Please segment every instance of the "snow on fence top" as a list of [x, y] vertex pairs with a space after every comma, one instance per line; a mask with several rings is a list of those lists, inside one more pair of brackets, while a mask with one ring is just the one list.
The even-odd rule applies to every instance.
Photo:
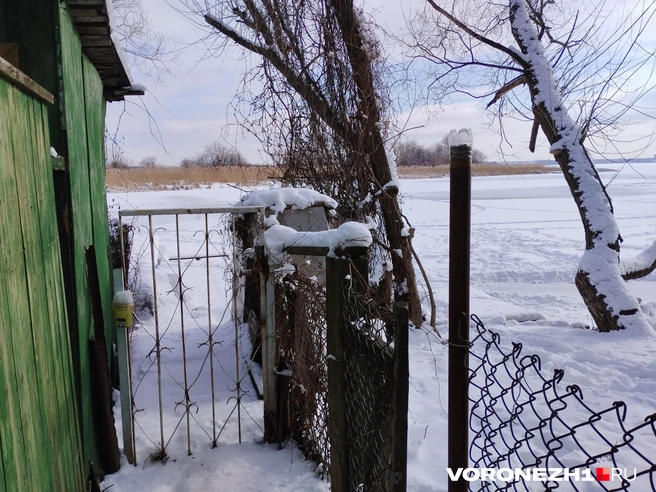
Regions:
[[314, 232], [299, 232], [289, 227], [278, 225], [274, 225], [267, 229], [264, 234], [267, 253], [272, 260], [282, 264], [283, 253], [286, 248], [293, 247], [329, 247], [328, 256], [335, 256], [335, 251], [346, 247], [369, 247], [372, 242], [372, 236], [366, 225], [355, 222], [346, 222], [336, 229]]
[[473, 135], [471, 129], [464, 128], [459, 130], [452, 129], [448, 136], [448, 143], [449, 147], [452, 147], [466, 145], [472, 148], [473, 142]]
[[277, 213], [282, 212], [289, 206], [293, 210], [299, 210], [308, 208], [312, 206], [321, 204], [332, 209], [336, 208], [338, 204], [335, 200], [328, 196], [309, 189], [299, 188], [274, 188], [272, 189], [255, 191], [243, 196], [240, 200], [242, 205], [247, 206], [264, 206]]

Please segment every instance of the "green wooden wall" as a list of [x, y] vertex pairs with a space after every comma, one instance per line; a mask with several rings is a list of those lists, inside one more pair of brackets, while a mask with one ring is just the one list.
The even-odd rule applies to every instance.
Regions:
[[98, 268], [105, 328], [108, 348], [114, 338], [111, 311], [112, 292], [105, 186], [104, 130], [105, 106], [102, 81], [93, 66], [82, 52], [80, 41], [65, 3], [61, 1], [59, 11], [59, 30], [61, 50], [61, 65], [62, 87], [60, 107], [64, 116], [70, 191], [70, 219], [72, 243], [72, 268], [76, 323], [72, 324], [75, 359], [75, 371], [82, 428], [82, 439], [86, 460], [94, 464], [97, 471], [102, 472], [98, 467], [98, 446], [103, 445], [97, 441], [93, 412], [88, 340], [94, 336], [93, 316], [87, 278], [85, 251], [90, 245], [94, 246]]
[[85, 491], [85, 463], [80, 438], [74, 386], [54, 199], [47, 112], [43, 104], [0, 78], [0, 238], [0, 381], [0, 492], [65, 491]]
[[[0, 41], [19, 43], [20, 69], [55, 96], [55, 103], [46, 107], [33, 101], [31, 106], [13, 93], [22, 94], [3, 81], [0, 105], [0, 226], [13, 232], [8, 235], [0, 231], [0, 440], [0, 492], [21, 490], [74, 492], [81, 489], [79, 478], [88, 475], [91, 463], [94, 473], [102, 475], [98, 450], [104, 444], [98, 440], [93, 412], [91, 376], [88, 339], [94, 336], [93, 312], [87, 280], [86, 251], [92, 245], [96, 254], [107, 350], [115, 339], [111, 315], [112, 294], [105, 184], [104, 130], [105, 102], [102, 83], [94, 67], [84, 54], [65, 0], [0, 0], [0, 10], [6, 14], [1, 20]], [[66, 170], [51, 171], [48, 149], [52, 144], [66, 160]], [[44, 453], [51, 453], [55, 443], [60, 455], [41, 458]], [[76, 459], [74, 471], [69, 465], [70, 455]], [[40, 128], [40, 133], [33, 135], [29, 125]], [[50, 385], [57, 388], [57, 396], [49, 394]], [[28, 328], [19, 334], [15, 325]], [[46, 210], [48, 215], [28, 216]], [[24, 272], [24, 276], [10, 277], [16, 272]], [[61, 422], [54, 417], [58, 411], [62, 417]], [[55, 291], [49, 281], [58, 282]], [[53, 360], [41, 357], [46, 352]], [[45, 175], [33, 175], [37, 170]]]

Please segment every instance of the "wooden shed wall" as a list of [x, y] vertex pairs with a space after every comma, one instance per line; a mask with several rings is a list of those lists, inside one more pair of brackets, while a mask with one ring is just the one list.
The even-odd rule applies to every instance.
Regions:
[[5, 80], [0, 80], [0, 259], [0, 371], [0, 492], [64, 491], [85, 491], [85, 474], [75, 397], [55, 208], [47, 113], [43, 104]]
[[76, 323], [72, 324], [75, 359], [75, 370], [81, 415], [82, 437], [86, 460], [98, 467], [98, 446], [104, 445], [98, 442], [93, 414], [93, 388], [91, 384], [91, 363], [89, 357], [88, 342], [94, 335], [93, 315], [87, 276], [85, 252], [90, 246], [94, 247], [98, 269], [105, 333], [109, 347], [114, 338], [111, 314], [111, 303], [112, 293], [105, 185], [104, 133], [105, 103], [103, 96], [103, 84], [94, 67], [82, 51], [79, 37], [75, 29], [67, 5], [62, 1], [59, 11], [59, 17], [63, 94], [61, 103], [65, 124], [70, 192], [70, 211], [72, 268]]

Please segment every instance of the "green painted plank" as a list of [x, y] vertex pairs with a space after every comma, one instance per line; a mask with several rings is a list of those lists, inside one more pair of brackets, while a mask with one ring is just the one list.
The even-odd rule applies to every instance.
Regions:
[[65, 375], [60, 361], [62, 357], [61, 351], [57, 344], [55, 333], [60, 329], [56, 305], [61, 300], [54, 297], [55, 281], [48, 273], [49, 265], [58, 260], [50, 254], [51, 249], [48, 243], [53, 241], [53, 231], [43, 217], [49, 210], [53, 210], [54, 196], [44, 193], [44, 180], [52, 179], [52, 175], [44, 173], [50, 161], [49, 148], [49, 140], [43, 131], [43, 107], [38, 101], [31, 99], [32, 107], [30, 125], [32, 137], [33, 166], [29, 166], [29, 178], [34, 187], [35, 211], [33, 223], [37, 233], [35, 239], [40, 247], [38, 254], [40, 258], [39, 273], [42, 279], [40, 283], [44, 290], [38, 294], [43, 297], [37, 308], [45, 311], [45, 325], [36, 332], [43, 336], [36, 337], [42, 349], [50, 351], [51, 356], [47, 357], [42, 366], [44, 370], [50, 371], [54, 385], [46, 387], [49, 401], [46, 407], [49, 428], [53, 431], [53, 450], [61, 449], [60, 453], [55, 452], [55, 462], [53, 466], [56, 472], [56, 482], [59, 489], [69, 489], [68, 483], [70, 472], [67, 465], [73, 459], [71, 445], [68, 441], [66, 422], [71, 416], [62, 392]]
[[[49, 425], [48, 404], [48, 388], [54, 384], [46, 359], [50, 348], [44, 345], [41, 331], [49, 322], [48, 316], [43, 308], [45, 297], [40, 269], [41, 261], [40, 253], [41, 249], [39, 234], [35, 227], [35, 188], [29, 172], [35, 160], [32, 145], [31, 125], [32, 101], [18, 90], [11, 90], [9, 94], [9, 104], [15, 108], [12, 120], [12, 140], [15, 186], [15, 202], [18, 210], [22, 240], [23, 282], [14, 295], [22, 295], [21, 302], [25, 312], [20, 312], [24, 320], [14, 340], [15, 346], [18, 339], [26, 359], [17, 359], [18, 364], [25, 364], [25, 371], [29, 376], [30, 398], [22, 401], [23, 407], [23, 416], [32, 415], [27, 425], [30, 432], [25, 434], [27, 450], [32, 445], [37, 451], [34, 457], [40, 465], [38, 472], [34, 475], [41, 490], [54, 490], [57, 481], [56, 476], [62, 473], [54, 459], [56, 437]], [[50, 463], [49, 467], [43, 467], [44, 463]]]
[[35, 350], [37, 367], [37, 376], [40, 386], [42, 412], [45, 413], [45, 426], [41, 434], [49, 440], [50, 447], [44, 450], [52, 470], [54, 483], [60, 490], [66, 483], [66, 471], [62, 461], [69, 451], [68, 447], [63, 445], [64, 435], [62, 425], [66, 418], [60, 403], [59, 391], [62, 375], [57, 362], [60, 355], [54, 344], [52, 333], [55, 321], [52, 316], [53, 301], [51, 294], [54, 287], [45, 274], [46, 265], [52, 260], [48, 255], [44, 255], [44, 246], [43, 237], [47, 231], [43, 231], [40, 216], [45, 202], [49, 197], [42, 195], [40, 183], [42, 177], [38, 171], [50, 160], [45, 152], [46, 139], [42, 132], [41, 105], [31, 97], [24, 100], [24, 113], [27, 119], [25, 140], [30, 156], [29, 164], [17, 172], [17, 181], [21, 190], [20, 196], [21, 220], [26, 251], [28, 291], [32, 322], [32, 337]]
[[[18, 490], [29, 482], [29, 474], [26, 465], [23, 432], [18, 401], [17, 383], [14, 356], [11, 349], [13, 345], [12, 326], [8, 315], [9, 309], [5, 282], [0, 282], [0, 311], [4, 314], [0, 318], [0, 386], [0, 421], [0, 451], [2, 455], [3, 484], [8, 491]], [[8, 234], [0, 234], [0, 278], [7, 278], [8, 273], [5, 268], [9, 251], [11, 231], [18, 230], [19, 225], [11, 221], [17, 215], [9, 213], [14, 206], [8, 180], [4, 177], [12, 173], [9, 144], [11, 136], [8, 128], [11, 118], [8, 101], [8, 90], [13, 90], [6, 81], [0, 80], [0, 115], [7, 115], [0, 119], [0, 220]]]
[[19, 128], [23, 129], [16, 138], [23, 142], [22, 149], [27, 159], [24, 164], [15, 168], [18, 192], [18, 203], [20, 211], [26, 269], [26, 276], [31, 323], [31, 336], [35, 358], [35, 367], [37, 384], [38, 406], [43, 422], [40, 431], [42, 452], [40, 458], [43, 464], [48, 463], [54, 485], [64, 482], [58, 447], [60, 442], [59, 413], [53, 393], [56, 391], [58, 381], [52, 367], [52, 344], [49, 336], [50, 316], [47, 307], [48, 290], [43, 277], [42, 268], [44, 263], [38, 217], [38, 198], [33, 167], [45, 156], [35, 153], [34, 142], [35, 136], [34, 111], [34, 101], [30, 98], [20, 97], [21, 112]]
[[[48, 307], [52, 317], [52, 343], [58, 354], [55, 360], [58, 366], [59, 405], [64, 413], [63, 438], [62, 446], [66, 449], [65, 467], [68, 485], [61, 490], [85, 490], [85, 472], [81, 458], [82, 452], [79, 430], [79, 418], [77, 410], [73, 378], [74, 379], [67, 319], [64, 283], [56, 213], [53, 205], [55, 198], [53, 175], [47, 165], [36, 169], [39, 196], [44, 198], [39, 203], [39, 216], [43, 250], [45, 260], [43, 272], [48, 284], [51, 288]], [[39, 147], [49, 156], [48, 127], [48, 113], [46, 108], [41, 104], [40, 113], [41, 134], [44, 142], [39, 142]]]
[[[21, 134], [25, 132], [19, 93], [12, 87], [7, 92], [7, 114], [11, 115], [9, 122], [9, 152], [2, 178], [8, 192], [6, 196], [8, 203], [5, 209], [7, 219], [5, 223], [10, 224], [11, 230], [6, 242], [3, 269], [7, 303], [7, 317], [11, 331], [11, 349], [14, 357], [16, 400], [10, 403], [18, 413], [22, 435], [21, 445], [24, 451], [24, 462], [27, 469], [31, 470], [39, 465], [38, 450], [39, 429], [43, 426], [43, 418], [38, 405], [33, 404], [34, 395], [38, 389], [35, 367], [35, 358], [31, 336], [31, 321], [29, 315], [23, 239], [22, 239], [19, 209], [17, 205], [17, 184], [15, 178], [15, 169], [26, 165], [27, 159]], [[37, 473], [22, 477], [22, 481], [18, 483], [18, 490], [29, 490], [31, 486], [52, 483], [46, 473], [38, 469]]]
[[2, 436], [0, 433], [0, 492], [7, 492], [7, 484], [5, 478], [4, 463], [4, 459], [2, 443], [3, 439], [2, 440]]
[[18, 190], [15, 175], [15, 168], [27, 165], [23, 143], [18, 135], [26, 129], [20, 127], [25, 123], [21, 119], [22, 108], [18, 102], [17, 91], [13, 88], [8, 88], [6, 100], [6, 109], [2, 114], [10, 115], [8, 130], [11, 144], [7, 148], [9, 152], [2, 170], [1, 181], [6, 188], [4, 214], [8, 233], [5, 238], [5, 245], [3, 257], [3, 280], [7, 310], [6, 318], [11, 331], [11, 345], [7, 348], [13, 355], [15, 374], [15, 399], [9, 403], [17, 413], [16, 427], [22, 429], [21, 448], [21, 467], [25, 465], [26, 474], [20, 474], [17, 490], [49, 489], [48, 485], [52, 486], [52, 480], [48, 471], [41, 469], [39, 459], [39, 431], [43, 426], [43, 419], [38, 405], [32, 404], [38, 389], [35, 367], [35, 356], [31, 336], [31, 325], [25, 264], [24, 249], [19, 211], [17, 206]]
[[38, 305], [48, 314], [48, 324], [38, 331], [43, 334], [43, 344], [50, 349], [52, 356], [47, 358], [47, 370], [51, 372], [56, 383], [48, 388], [48, 421], [50, 428], [56, 431], [53, 448], [62, 452], [55, 452], [55, 469], [60, 471], [57, 478], [58, 490], [84, 490], [84, 481], [78, 471], [79, 464], [78, 453], [80, 449], [77, 431], [78, 424], [74, 396], [70, 388], [70, 381], [72, 373], [68, 347], [63, 347], [61, 343], [62, 338], [68, 343], [66, 316], [63, 315], [65, 302], [61, 274], [61, 258], [58, 251], [56, 216], [52, 205], [55, 199], [52, 184], [52, 173], [48, 165], [50, 158], [46, 110], [42, 104], [32, 98], [32, 115], [30, 132], [33, 136], [34, 165], [30, 167], [29, 179], [34, 183], [36, 214], [34, 223], [39, 233], [41, 264], [39, 269], [42, 279], [44, 302]]
[[65, 94], [64, 109], [68, 142], [67, 155], [70, 169], [71, 199], [70, 217], [73, 241], [73, 265], [76, 289], [75, 295], [76, 299], [77, 329], [78, 346], [72, 348], [79, 356], [76, 378], [80, 408], [82, 438], [85, 460], [98, 464], [96, 437], [92, 411], [88, 341], [93, 333], [91, 306], [88, 292], [86, 275], [85, 248], [93, 243], [92, 219], [89, 201], [90, 191], [88, 167], [87, 138], [84, 101], [84, 88], [81, 45], [64, 1], [60, 6], [60, 28], [63, 89]]
[[116, 341], [111, 312], [111, 303], [113, 295], [111, 269], [109, 258], [109, 240], [105, 181], [106, 171], [104, 147], [105, 127], [105, 115], [106, 105], [103, 94], [103, 84], [95, 68], [85, 56], [83, 60], [88, 155], [90, 190], [90, 202], [92, 218], [93, 235], [101, 293], [103, 314], [107, 344], [107, 360], [111, 362], [111, 343]]

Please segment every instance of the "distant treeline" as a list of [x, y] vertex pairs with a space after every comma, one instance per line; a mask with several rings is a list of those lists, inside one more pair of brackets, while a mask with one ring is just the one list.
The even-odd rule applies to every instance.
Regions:
[[[396, 155], [396, 162], [397, 166], [406, 167], [412, 166], [425, 167], [432, 167], [440, 165], [446, 165], [450, 163], [450, 149], [448, 143], [448, 137], [445, 136], [440, 142], [427, 146], [422, 145], [415, 141], [410, 141], [398, 142], [394, 148]], [[483, 163], [487, 161], [487, 156], [482, 152], [473, 148], [472, 155], [472, 161], [475, 163]]]
[[[450, 153], [448, 143], [448, 137], [444, 137], [441, 141], [433, 145], [425, 146], [413, 141], [406, 141], [397, 143], [394, 148], [397, 165], [403, 167], [415, 166], [420, 167], [433, 167], [450, 163]], [[251, 164], [233, 147], [226, 145], [219, 140], [204, 147], [202, 151], [194, 156], [182, 159], [179, 166], [185, 168], [196, 167], [233, 167], [246, 166]], [[107, 160], [107, 168], [125, 169], [134, 167], [149, 168], [160, 166], [156, 158], [152, 156], [144, 157], [137, 165], [128, 159], [120, 152]], [[476, 149], [472, 150], [472, 162], [477, 163], [487, 162], [487, 155]]]
[[[194, 156], [182, 159], [179, 166], [185, 168], [196, 167], [238, 167], [250, 165], [250, 163], [243, 157], [241, 153], [234, 148], [226, 145], [219, 141], [213, 143], [205, 146], [203, 150]], [[156, 158], [152, 156], [145, 157], [136, 165], [125, 157], [122, 153], [108, 159], [107, 163], [107, 167], [121, 169], [136, 167], [145, 168], [151, 168], [160, 166]]]

